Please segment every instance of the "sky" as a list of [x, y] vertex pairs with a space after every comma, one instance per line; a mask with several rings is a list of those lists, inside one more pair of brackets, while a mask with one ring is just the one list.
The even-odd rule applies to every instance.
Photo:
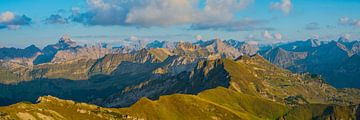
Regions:
[[227, 39], [234, 39], [244, 41], [263, 43], [273, 43], [300, 40], [305, 40], [310, 38], [314, 38], [322, 40], [335, 40], [341, 37], [360, 40], [360, 0], [0, 0], [0, 47], [24, 47], [34, 44], [40, 47], [50, 44], [56, 43], [61, 36], [66, 34], [71, 36], [72, 40], [82, 44], [90, 44], [100, 42], [104, 42], [116, 44], [123, 40], [157, 40], [180, 41], [195, 41], [200, 39], [207, 40], [216, 38]]

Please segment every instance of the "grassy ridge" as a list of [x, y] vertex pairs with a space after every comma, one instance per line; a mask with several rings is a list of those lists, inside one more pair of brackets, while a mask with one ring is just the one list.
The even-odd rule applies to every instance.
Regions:
[[[203, 92], [198, 95], [187, 95], [179, 94], [166, 96], [162, 96], [158, 101], [151, 101], [147, 99], [143, 99], [129, 108], [120, 109], [125, 113], [132, 115], [139, 116], [149, 119], [212, 119], [216, 118], [221, 119], [275, 119], [280, 117], [287, 110], [286, 106], [263, 99], [235, 92], [232, 92], [227, 89], [222, 87], [219, 87], [214, 89], [208, 90]], [[263, 109], [265, 108], [274, 108], [272, 109]]]
[[99, 120], [104, 119], [149, 119], [147, 120], [160, 119], [184, 120], [191, 119], [222, 119], [226, 120], [231, 119], [248, 120], [277, 119], [295, 120], [326, 119], [356, 119], [356, 115], [358, 115], [355, 110], [357, 106], [339, 106], [315, 104], [302, 105], [295, 107], [291, 107], [261, 98], [232, 91], [226, 88], [219, 87], [214, 89], [204, 91], [197, 95], [192, 95], [178, 94], [163, 96], [158, 100], [154, 101], [144, 98], [140, 100], [132, 106], [128, 108], [104, 108], [93, 105], [89, 105], [84, 103], [78, 103], [66, 100], [62, 100], [48, 96], [40, 98], [40, 103], [36, 104], [20, 103], [6, 107], [0, 107], [0, 118], [6, 120], [7, 118], [18, 119], [25, 116], [31, 116], [37, 119], [44, 117], [55, 119], [95, 119]]
[[[38, 104], [19, 103], [8, 107], [0, 107], [0, 118], [8, 119], [6, 118], [20, 119], [25, 116], [25, 117], [38, 119], [45, 116], [54, 119], [150, 119], [181, 120], [196, 119], [200, 120], [209, 119], [222, 119], [226, 120], [231, 119], [257, 120], [268, 119], [302, 120], [319, 119], [321, 120], [326, 119], [357, 119], [360, 114], [359, 107], [354, 105], [346, 106], [326, 104], [316, 104], [328, 98], [323, 98], [324, 96], [337, 94], [337, 90], [324, 84], [315, 77], [298, 75], [276, 67], [261, 58], [256, 58], [260, 56], [256, 56], [252, 58], [246, 57], [236, 61], [225, 59], [220, 61], [224, 66], [230, 77], [230, 86], [227, 88], [219, 87], [203, 91], [195, 95], [177, 94], [162, 96], [157, 100], [152, 101], [146, 98], [143, 98], [133, 105], [127, 108], [104, 108], [88, 104], [62, 100], [52, 97], [41, 97]], [[286, 104], [285, 99], [288, 96], [300, 96], [307, 102], [303, 103]]]

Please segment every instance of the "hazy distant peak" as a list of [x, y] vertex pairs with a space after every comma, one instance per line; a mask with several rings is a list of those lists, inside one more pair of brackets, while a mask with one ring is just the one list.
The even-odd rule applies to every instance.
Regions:
[[345, 37], [340, 37], [338, 40], [338, 42], [344, 43], [349, 42], [351, 41], [347, 38]]
[[60, 39], [58, 43], [58, 44], [72, 47], [76, 47], [76, 42], [72, 41], [69, 35], [63, 35]]
[[60, 38], [59, 42], [67, 42], [71, 41], [71, 40], [69, 35], [64, 35]]
[[34, 45], [31, 45], [27, 47], [26, 46], [25, 50], [33, 50], [38, 52], [41, 51], [38, 47]]
[[321, 45], [321, 41], [317, 39], [308, 39], [307, 42], [311, 43], [312, 48], [313, 47], [316, 47]]

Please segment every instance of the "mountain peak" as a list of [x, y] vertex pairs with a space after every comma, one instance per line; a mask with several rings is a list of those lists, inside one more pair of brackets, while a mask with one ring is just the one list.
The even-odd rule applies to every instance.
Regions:
[[345, 43], [350, 41], [348, 38], [344, 37], [340, 37], [338, 40], [338, 42]]
[[316, 47], [321, 45], [321, 41], [320, 41], [317, 39], [308, 39], [307, 42], [311, 43], [312, 48], [313, 47]]
[[71, 41], [70, 36], [66, 34], [64, 35], [60, 38], [59, 42], [67, 42]]
[[36, 50], [39, 50], [40, 52], [40, 50], [37, 46], [32, 44], [32, 45], [29, 46], [24, 49]]
[[69, 35], [65, 34], [66, 35], [63, 35], [60, 39], [58, 43], [61, 45], [67, 45], [65, 46], [75, 47], [76, 46], [76, 42], [72, 41]]
[[165, 43], [164, 41], [154, 40], [156, 41], [153, 41], [147, 44], [146, 47], [147, 48], [163, 48]]
[[215, 43], [222, 43], [224, 41], [218, 38], [217, 38], [213, 40]]

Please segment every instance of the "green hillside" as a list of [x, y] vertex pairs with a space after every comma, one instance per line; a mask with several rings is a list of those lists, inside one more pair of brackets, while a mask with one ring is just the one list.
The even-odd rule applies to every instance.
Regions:
[[10, 119], [73, 119], [91, 119], [95, 120], [106, 119], [144, 119], [148, 120], [159, 119], [183, 120], [194, 119], [201, 120], [208, 119], [221, 120], [238, 119], [251, 120], [274, 119], [297, 120], [306, 120], [317, 119], [321, 120], [336, 119], [342, 119], [346, 120], [351, 119], [359, 119], [360, 111], [359, 106], [354, 104], [359, 104], [359, 95], [356, 89], [338, 90], [326, 84], [318, 77], [306, 74], [302, 75], [292, 73], [274, 66], [259, 56], [249, 57], [244, 56], [236, 61], [225, 59], [220, 60], [215, 64], [223, 64], [230, 78], [230, 84], [229, 88], [219, 87], [203, 91], [195, 95], [187, 94], [180, 94], [164, 95], [156, 100], [151, 100], [147, 98], [142, 98], [134, 104], [127, 108], [104, 108], [84, 103], [78, 103], [68, 100], [63, 100], [53, 97], [48, 96], [39, 98], [38, 103], [34, 104], [29, 104], [24, 102], [5, 107], [0, 107], [0, 118], [5, 120]]
[[216, 88], [202, 92], [197, 95], [192, 95], [178, 94], [163, 96], [158, 100], [152, 101], [146, 98], [142, 99], [132, 106], [128, 108], [104, 108], [93, 105], [89, 105], [84, 103], [77, 103], [72, 101], [60, 99], [48, 96], [39, 98], [39, 103], [36, 104], [20, 103], [6, 107], [0, 107], [0, 115], [2, 120], [13, 119], [61, 119], [76, 120], [91, 119], [95, 120], [108, 119], [147, 119], [145, 120], [162, 119], [167, 120], [169, 119], [176, 120], [199, 119], [197, 120], [206, 119], [224, 120], [233, 119], [255, 120], [270, 119], [283, 119], [290, 120], [299, 119], [297, 120], [318, 119], [322, 120], [329, 119], [356, 119], [359, 113], [357, 106], [339, 106], [312, 104], [295, 106], [291, 107], [271, 101], [256, 97], [232, 91], [222, 87]]

